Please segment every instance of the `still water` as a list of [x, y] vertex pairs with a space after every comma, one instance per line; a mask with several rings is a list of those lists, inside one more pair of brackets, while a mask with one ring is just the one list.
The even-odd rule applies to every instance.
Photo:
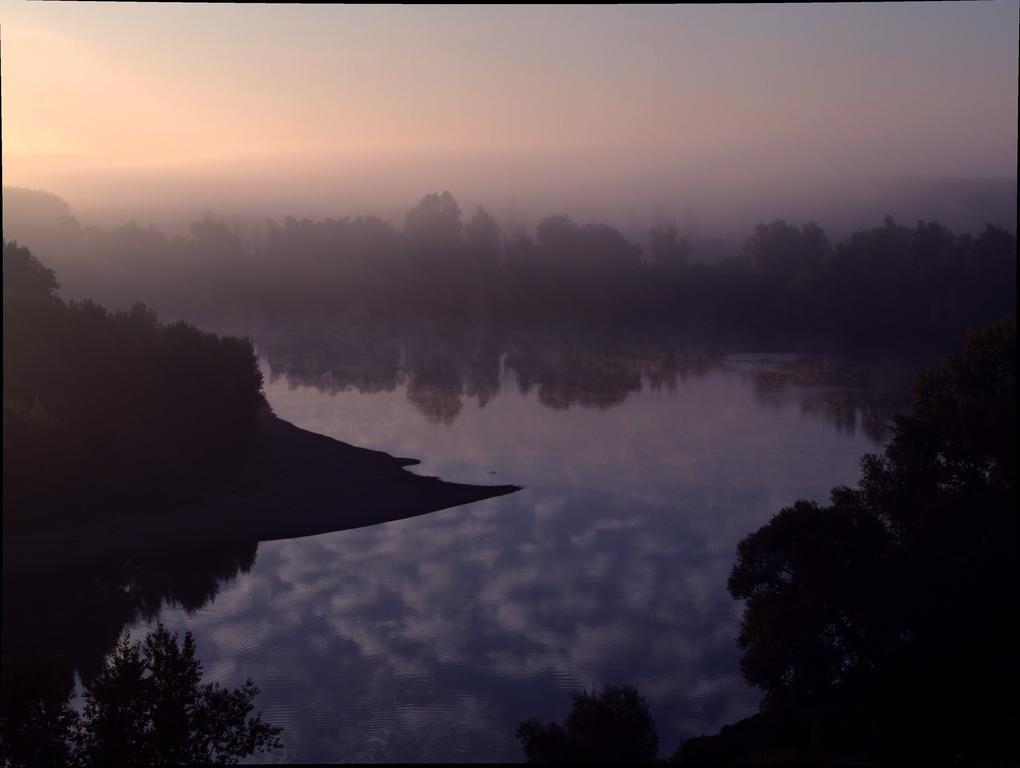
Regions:
[[[519, 761], [523, 755], [513, 735], [517, 723], [530, 716], [563, 720], [571, 693], [591, 685], [634, 683], [650, 704], [665, 755], [686, 738], [710, 732], [754, 712], [760, 697], [741, 680], [735, 641], [742, 607], [725, 590], [738, 541], [798, 497], [825, 501], [832, 486], [856, 482], [860, 456], [879, 447], [886, 412], [872, 405], [886, 396], [873, 385], [841, 374], [823, 361], [793, 356], [743, 354], [689, 363], [662, 385], [640, 372], [609, 393], [587, 378], [583, 392], [526, 380], [503, 364], [488, 388], [451, 388], [400, 375], [384, 386], [351, 386], [263, 361], [268, 399], [277, 414], [299, 426], [355, 444], [423, 460], [413, 471], [456, 481], [523, 485], [519, 493], [403, 521], [301, 539], [261, 542], [254, 557], [222, 578], [210, 601], [193, 611], [165, 604], [155, 612], [172, 629], [193, 630], [208, 679], [234, 686], [250, 676], [262, 688], [257, 704], [271, 723], [283, 726], [283, 747], [270, 761]], [[139, 637], [152, 623], [135, 619], [131, 632]]]

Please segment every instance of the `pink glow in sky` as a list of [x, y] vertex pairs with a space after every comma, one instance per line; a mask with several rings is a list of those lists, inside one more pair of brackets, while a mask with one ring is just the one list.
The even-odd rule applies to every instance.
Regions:
[[394, 206], [410, 204], [425, 191], [449, 188], [476, 200], [528, 199], [540, 207], [601, 195], [605, 205], [656, 204], [659, 197], [723, 194], [721, 190], [789, 188], [808, 180], [885, 176], [1016, 176], [1018, 2], [717, 6], [428, 7], [210, 4], [24, 3], [2, 0], [3, 183], [48, 189], [80, 205], [179, 205], [191, 201], [261, 207], [333, 205]]

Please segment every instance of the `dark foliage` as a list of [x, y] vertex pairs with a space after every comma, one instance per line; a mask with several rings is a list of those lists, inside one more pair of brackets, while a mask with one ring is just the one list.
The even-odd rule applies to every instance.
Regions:
[[86, 522], [105, 511], [152, 507], [152, 498], [172, 501], [210, 486], [241, 457], [254, 429], [256, 411], [262, 405], [261, 376], [251, 343], [246, 339], [216, 337], [182, 323], [161, 325], [152, 311], [137, 303], [128, 311], [110, 312], [91, 301], [65, 303], [55, 296], [54, 275], [15, 243], [5, 243], [3, 256], [4, 474], [4, 521], [10, 527], [37, 526], [56, 519]]
[[601, 690], [585, 691], [573, 695], [571, 710], [562, 726], [556, 723], [544, 724], [535, 718], [520, 723], [516, 733], [529, 763], [607, 763], [639, 765], [652, 763], [656, 760], [658, 749], [658, 736], [645, 699], [631, 686], [607, 686]]
[[[742, 541], [728, 587], [735, 598], [746, 600], [739, 642], [745, 679], [763, 690], [763, 713], [790, 733], [785, 745], [801, 754], [863, 752], [879, 759], [1015, 760], [1016, 689], [1016, 326], [1010, 319], [970, 335], [965, 356], [919, 377], [913, 411], [897, 419], [885, 454], [864, 456], [860, 489], [836, 488], [827, 507], [800, 500]], [[711, 752], [712, 744], [699, 741], [686, 750], [692, 761]], [[738, 759], [750, 759], [764, 747], [753, 740], [742, 745]], [[735, 736], [720, 734], [717, 747], [729, 755]]]
[[42, 265], [27, 249], [12, 242], [4, 245], [3, 264], [3, 285], [4, 299], [20, 296], [43, 300], [53, 300], [59, 286], [52, 270]]
[[77, 714], [70, 705], [74, 684], [73, 676], [67, 675], [59, 665], [48, 663], [37, 658], [28, 658], [15, 663], [4, 661], [0, 689], [0, 767], [33, 766], [40, 768], [65, 766], [73, 763], [73, 740], [77, 722]]
[[258, 689], [249, 678], [240, 689], [226, 689], [214, 683], [202, 683], [202, 665], [195, 657], [195, 643], [190, 631], [181, 643], [160, 624], [141, 642], [131, 643], [125, 634], [98, 674], [84, 685], [84, 706], [80, 714], [70, 707], [71, 688], [67, 681], [52, 675], [46, 665], [5, 663], [4, 705], [0, 717], [0, 764], [7, 766], [62, 765], [95, 766], [228, 765], [248, 756], [278, 748], [281, 729], [263, 721], [260, 713], [250, 716]]
[[343, 318], [375, 321], [405, 327], [486, 325], [629, 332], [654, 338], [654, 334], [704, 328], [767, 331], [780, 335], [786, 347], [799, 340], [823, 339], [845, 347], [926, 348], [940, 354], [955, 348], [966, 330], [1016, 312], [1016, 234], [991, 225], [978, 234], [957, 234], [932, 221], [904, 227], [890, 219], [833, 243], [816, 223], [796, 225], [780, 220], [758, 225], [743, 246], [725, 253], [703, 242], [691, 243], [670, 223], [653, 226], [642, 248], [608, 224], [575, 222], [565, 215], [548, 216], [530, 230], [503, 231], [493, 217], [480, 208], [464, 223], [459, 205], [450, 192], [426, 195], [405, 217], [402, 229], [375, 216], [269, 221], [242, 229], [208, 217], [193, 225], [191, 238], [169, 238], [153, 229], [130, 225], [111, 231], [84, 228], [62, 220], [34, 236], [47, 247], [46, 258], [58, 266], [68, 296], [93, 297], [121, 306], [139, 296], [166, 316], [246, 329], [255, 317], [271, 323]]
[[62, 546], [19, 544], [19, 548], [31, 547], [31, 553], [17, 552], [22, 562], [36, 560], [45, 566], [27, 571], [5, 570], [2, 597], [2, 652], [4, 661], [33, 660], [56, 663], [71, 681], [75, 672], [85, 681], [92, 679], [116, 644], [123, 628], [141, 621], [153, 623], [165, 607], [179, 608], [190, 614], [211, 602], [224, 584], [253, 568], [257, 551], [257, 542], [223, 542], [198, 546], [135, 545], [129, 553], [97, 558], [84, 551], [79, 539], [72, 539]]

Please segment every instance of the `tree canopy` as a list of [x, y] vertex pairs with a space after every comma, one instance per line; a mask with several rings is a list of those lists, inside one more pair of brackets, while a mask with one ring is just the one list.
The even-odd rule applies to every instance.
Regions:
[[4, 242], [3, 259], [3, 288], [5, 300], [8, 296], [21, 296], [37, 298], [54, 298], [59, 287], [53, 271], [40, 263], [27, 248], [19, 246], [16, 242]]
[[43, 765], [98, 766], [231, 765], [243, 758], [281, 747], [278, 737], [282, 730], [262, 720], [260, 711], [251, 716], [258, 687], [249, 679], [238, 689], [227, 689], [215, 683], [202, 683], [202, 664], [195, 656], [195, 641], [188, 631], [182, 641], [160, 624], [141, 641], [131, 642], [126, 632], [97, 675], [84, 685], [84, 706], [80, 714], [70, 706], [71, 690], [38, 678], [48, 668], [30, 664], [14, 670], [6, 670], [3, 707], [0, 712], [0, 762], [5, 766], [38, 766]]
[[971, 232], [955, 232], [936, 221], [896, 222], [890, 217], [835, 240], [816, 223], [775, 220], [759, 224], [742, 243], [706, 240], [662, 221], [650, 228], [642, 248], [627, 234], [605, 223], [575, 221], [563, 212], [537, 218], [534, 226], [499, 221], [479, 207], [468, 217], [450, 191], [426, 194], [398, 223], [368, 216], [238, 223], [207, 214], [191, 228], [191, 237], [166, 237], [153, 229], [130, 225], [110, 230], [77, 226], [25, 227], [45, 262], [57, 268], [66, 294], [126, 307], [137, 297], [167, 315], [215, 324], [346, 319], [373, 319], [404, 327], [526, 324], [601, 332], [622, 327], [650, 335], [708, 327], [721, 335], [737, 332], [790, 346], [836, 346], [846, 351], [873, 348], [941, 355], [956, 348], [964, 331], [1016, 312], [1016, 233], [993, 225]]
[[921, 755], [1015, 756], [1016, 680], [1016, 331], [1011, 318], [970, 334], [965, 355], [919, 377], [912, 412], [895, 419], [890, 442], [882, 454], [864, 456], [859, 489], [834, 488], [829, 506], [799, 500], [741, 542], [728, 586], [733, 597], [746, 601], [739, 640], [744, 678], [764, 691], [763, 710], [814, 724], [812, 737], [802, 732], [805, 742], [867, 746], [877, 755]]
[[583, 691], [572, 696], [572, 707], [562, 726], [554, 722], [545, 724], [534, 718], [522, 722], [515, 733], [521, 742], [529, 763], [609, 763], [639, 765], [652, 763], [656, 760], [658, 749], [658, 736], [646, 701], [633, 686], [626, 685], [619, 687], [606, 685], [601, 690]]
[[219, 481], [243, 454], [253, 435], [257, 410], [263, 406], [262, 377], [250, 340], [207, 334], [185, 323], [160, 324], [154, 312], [138, 302], [128, 310], [111, 312], [89, 300], [65, 302], [57, 296], [55, 276], [25, 249], [8, 242], [3, 251], [4, 477], [4, 520], [9, 527], [41, 525], [53, 516], [83, 521], [83, 510], [110, 510], [143, 500], [152, 502], [157, 488], [162, 496], [190, 494]]

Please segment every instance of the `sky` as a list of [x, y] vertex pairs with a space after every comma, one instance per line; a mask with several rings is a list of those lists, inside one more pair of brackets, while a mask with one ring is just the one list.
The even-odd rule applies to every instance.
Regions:
[[0, 0], [3, 184], [48, 189], [80, 207], [213, 205], [317, 213], [339, 207], [407, 207], [427, 191], [442, 189], [507, 210], [598, 202], [602, 209], [759, 194], [875, 177], [1016, 177], [1019, 2], [748, 5], [473, 7], [23, 2]]

